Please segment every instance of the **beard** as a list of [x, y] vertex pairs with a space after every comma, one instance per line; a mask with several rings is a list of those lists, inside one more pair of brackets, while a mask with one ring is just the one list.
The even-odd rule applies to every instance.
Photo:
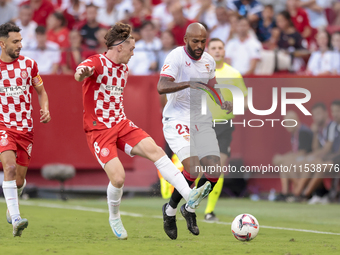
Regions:
[[[192, 57], [197, 60], [201, 58], [202, 54], [204, 53], [204, 49], [202, 49], [200, 48], [195, 50], [195, 52], [190, 46], [188, 42], [187, 47], [188, 52], [191, 56]], [[198, 55], [196, 55], [196, 51], [199, 51], [197, 50], [201, 50], [201, 52], [198, 57]]]
[[21, 52], [17, 52], [14, 50], [9, 49], [7, 50], [6, 51], [7, 55], [11, 57], [13, 59], [17, 59], [19, 57], [20, 53]]

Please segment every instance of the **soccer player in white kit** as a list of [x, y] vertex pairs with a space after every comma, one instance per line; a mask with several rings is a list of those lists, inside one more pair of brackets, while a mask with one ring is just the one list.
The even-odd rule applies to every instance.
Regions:
[[[212, 127], [212, 116], [208, 110], [206, 115], [202, 115], [201, 110], [201, 97], [206, 94], [202, 89], [208, 90], [214, 87], [217, 83], [215, 77], [215, 68], [216, 64], [212, 56], [204, 51], [207, 37], [205, 28], [199, 23], [194, 23], [188, 26], [184, 40], [186, 45], [175, 49], [168, 55], [162, 68], [158, 85], [158, 92], [162, 94], [166, 93], [168, 101], [163, 112], [163, 131], [167, 142], [172, 150], [178, 157], [184, 167], [183, 174], [190, 186], [198, 176], [200, 171], [197, 171], [197, 166], [210, 167], [220, 167], [220, 152], [215, 132]], [[172, 239], [177, 239], [176, 213], [178, 204], [182, 197], [175, 188], [169, 202], [162, 206], [163, 211], [164, 229], [167, 235]], [[185, 203], [181, 208], [181, 213], [186, 220], [189, 231], [195, 235], [199, 235], [199, 230], [197, 226], [195, 210], [190, 208]], [[221, 173], [217, 171], [214, 173], [210, 172], [205, 172], [205, 176], [211, 183], [213, 188], [217, 181]], [[227, 101], [219, 103], [222, 109], [227, 110], [229, 114], [232, 109], [232, 103]], [[205, 178], [201, 178], [197, 186], [199, 187], [205, 182]], [[215, 90], [220, 96], [220, 90]]]
[[22, 38], [20, 32], [20, 28], [10, 23], [5, 23], [0, 26], [0, 45], [2, 50], [0, 58], [0, 159], [2, 163], [4, 172], [4, 179], [2, 186], [7, 206], [7, 222], [13, 225], [13, 236], [21, 236], [22, 232], [28, 225], [28, 220], [20, 217], [18, 198], [21, 194], [26, 184], [25, 178], [30, 161], [33, 144], [32, 94], [34, 89], [37, 92], [39, 100], [41, 117], [39, 122], [48, 123], [51, 119], [49, 111], [49, 103], [47, 94], [44, 88], [42, 80], [39, 74], [37, 63], [33, 59], [20, 55]]
[[88, 145], [92, 153], [107, 174], [110, 181], [107, 190], [107, 197], [109, 209], [109, 222], [113, 232], [118, 239], [127, 239], [128, 235], [123, 225], [120, 217], [119, 208], [123, 191], [125, 176], [124, 168], [118, 157], [117, 149], [120, 149], [130, 156], [139, 155], [152, 161], [165, 179], [179, 190], [191, 208], [196, 208], [204, 197], [208, 195], [211, 186], [208, 181], [200, 188], [191, 190], [187, 183], [176, 167], [166, 155], [164, 151], [159, 147], [149, 135], [127, 118], [124, 112], [123, 99], [123, 95], [124, 89], [127, 84], [128, 72], [128, 68], [127, 64], [132, 56], [135, 46], [135, 40], [131, 35], [131, 26], [123, 23], [117, 23], [108, 31], [105, 37], [106, 43], [108, 49], [107, 53], [94, 55], [82, 62], [77, 68], [74, 79], [80, 82], [83, 81], [83, 102], [84, 112], [83, 116], [84, 124]]

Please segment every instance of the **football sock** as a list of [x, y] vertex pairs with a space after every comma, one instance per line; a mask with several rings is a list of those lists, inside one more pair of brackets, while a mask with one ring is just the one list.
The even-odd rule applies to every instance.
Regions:
[[183, 197], [186, 201], [188, 200], [191, 189], [188, 185], [185, 179], [181, 173], [168, 157], [165, 155], [158, 160], [154, 163], [156, 167], [164, 178], [166, 180], [178, 190], [178, 191]]
[[115, 219], [120, 218], [119, 207], [121, 202], [121, 198], [123, 193], [123, 187], [119, 188], [114, 187], [110, 182], [107, 189], [107, 199], [109, 210], [109, 218], [111, 219]]
[[17, 192], [19, 198], [20, 197], [26, 185], [26, 179], [24, 179], [24, 182], [22, 187], [21, 188], [17, 188]]
[[168, 204], [165, 211], [166, 213], [166, 215], [171, 216], [175, 216], [177, 211], [177, 208], [173, 208], [170, 204]]
[[[197, 189], [198, 188], [204, 185], [206, 181], [209, 181], [203, 176], [202, 176], [199, 181], [197, 185]], [[211, 184], [211, 190], [210, 192], [213, 190], [217, 182], [213, 182], [209, 180]]]
[[221, 193], [223, 187], [224, 177], [220, 178], [219, 178], [215, 186], [211, 192], [208, 197], [207, 205], [205, 210], [205, 214], [207, 214], [213, 212], [215, 208], [216, 204]]
[[18, 197], [16, 181], [14, 180], [10, 181], [3, 181], [3, 182], [2, 186], [4, 195], [6, 201], [7, 207], [11, 216], [13, 224], [15, 221], [15, 219], [20, 218], [20, 214], [18, 201]]

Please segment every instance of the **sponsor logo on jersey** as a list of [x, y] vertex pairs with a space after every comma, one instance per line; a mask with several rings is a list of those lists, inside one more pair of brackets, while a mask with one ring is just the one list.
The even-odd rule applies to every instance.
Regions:
[[12, 96], [16, 96], [23, 95], [26, 90], [28, 86], [24, 85], [25, 86], [16, 86], [4, 87], [0, 87], [0, 93], [5, 93], [5, 96], [9, 97]]
[[7, 138], [2, 138], [0, 141], [0, 145], [3, 146], [7, 146], [8, 144], [9, 143]]
[[106, 85], [105, 88], [106, 90], [110, 91], [110, 95], [113, 96], [120, 96], [122, 93], [124, 89], [123, 87], [119, 87], [111, 85]]
[[29, 156], [31, 157], [32, 148], [32, 144], [33, 143], [29, 144], [26, 150]]
[[26, 70], [22, 70], [20, 75], [22, 79], [27, 79], [28, 78], [28, 74]]
[[186, 141], [190, 142], [190, 135], [183, 135], [183, 137]]
[[100, 153], [102, 157], [107, 157], [109, 155], [110, 151], [108, 148], [102, 148]]
[[187, 67], [190, 67], [191, 63], [185, 62]]
[[163, 66], [162, 69], [163, 73], [168, 67], [169, 69], [170, 65], [167, 65], [167, 64]]

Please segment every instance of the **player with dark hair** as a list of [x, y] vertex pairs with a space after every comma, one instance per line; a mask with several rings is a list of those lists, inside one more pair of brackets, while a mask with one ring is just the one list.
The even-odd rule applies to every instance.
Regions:
[[[206, 95], [202, 89], [208, 91], [216, 85], [215, 70], [216, 64], [214, 60], [208, 53], [204, 52], [207, 36], [206, 30], [202, 24], [198, 23], [193, 23], [188, 26], [184, 39], [186, 45], [178, 47], [169, 53], [165, 61], [161, 73], [157, 89], [160, 94], [166, 94], [168, 100], [163, 112], [163, 130], [165, 138], [170, 147], [182, 163], [184, 167], [183, 174], [189, 185], [193, 184], [196, 179], [202, 171], [196, 171], [199, 167], [221, 169], [220, 158], [220, 152], [215, 132], [212, 127], [212, 116], [209, 111], [206, 115], [202, 115], [201, 97]], [[182, 197], [180, 193], [175, 189], [170, 199], [169, 203], [163, 204], [163, 218], [164, 222], [163, 226], [166, 233], [171, 239], [177, 239], [177, 234], [176, 217], [177, 207]], [[199, 235], [199, 229], [197, 225], [195, 210], [191, 208], [185, 203], [180, 210], [182, 215], [186, 220], [189, 231], [195, 235]], [[213, 188], [221, 174], [221, 172], [206, 171], [204, 175], [199, 181], [197, 185], [199, 188], [208, 178]], [[223, 100], [220, 90], [216, 89], [219, 99], [216, 99], [217, 95], [210, 93], [222, 109], [227, 110], [228, 115], [232, 109], [231, 103]]]
[[22, 232], [28, 225], [28, 221], [20, 217], [18, 198], [22, 192], [26, 184], [25, 178], [28, 166], [30, 161], [33, 142], [32, 97], [33, 87], [38, 95], [40, 107], [40, 122], [46, 123], [51, 120], [49, 109], [48, 97], [39, 74], [38, 67], [35, 61], [29, 58], [20, 55], [22, 38], [20, 34], [20, 28], [10, 23], [6, 23], [0, 26], [0, 45], [2, 50], [0, 58], [0, 103], [1, 107], [0, 114], [0, 159], [2, 163], [4, 172], [4, 179], [2, 187], [7, 206], [7, 222], [13, 225], [13, 236], [21, 236]]
[[124, 168], [117, 156], [117, 148], [131, 156], [138, 155], [151, 160], [167, 181], [177, 188], [188, 203], [190, 207], [196, 208], [202, 200], [209, 193], [211, 186], [208, 181], [200, 189], [190, 189], [184, 178], [176, 167], [161, 149], [148, 134], [138, 127], [125, 116], [123, 104], [123, 92], [127, 82], [128, 70], [127, 64], [132, 56], [135, 46], [135, 40], [131, 35], [131, 26], [123, 23], [116, 23], [107, 33], [105, 37], [108, 50], [105, 54], [98, 54], [88, 58], [79, 65], [75, 74], [75, 79], [80, 82], [84, 80], [83, 87], [84, 127], [89, 148], [107, 174], [110, 181], [107, 191], [107, 196], [110, 216], [109, 221], [112, 230], [118, 239], [127, 239], [128, 236], [120, 218], [119, 207], [122, 195], [125, 176]]

